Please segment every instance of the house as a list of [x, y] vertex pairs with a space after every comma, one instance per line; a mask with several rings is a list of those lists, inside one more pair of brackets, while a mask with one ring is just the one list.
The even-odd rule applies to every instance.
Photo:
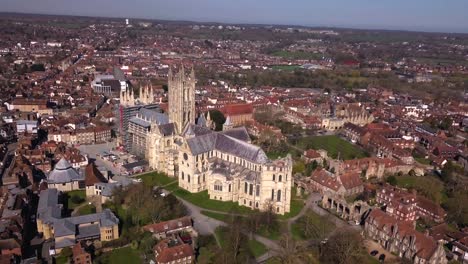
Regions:
[[322, 164], [324, 159], [323, 152], [317, 151], [313, 149], [308, 149], [310, 150], [304, 151], [303, 156], [305, 162], [310, 163], [315, 161], [318, 164]]
[[77, 242], [86, 241], [92, 242], [97, 241], [110, 241], [119, 238], [119, 229], [118, 231], [119, 220], [108, 208], [99, 213], [70, 217], [66, 218], [62, 218], [62, 211], [63, 205], [59, 203], [59, 189], [47, 189], [40, 192], [40, 196], [38, 205], [36, 222], [38, 232], [41, 233], [46, 240], [52, 240], [54, 244], [55, 253], [59, 253], [64, 248], [74, 246]]
[[457, 260], [463, 263], [468, 263], [468, 236], [465, 236], [465, 237], [459, 240], [460, 241], [453, 242], [452, 247], [452, 252], [454, 253], [456, 261]]
[[441, 224], [446, 216], [446, 212], [441, 206], [430, 200], [422, 196], [416, 194], [416, 192], [408, 192], [407, 190], [395, 187], [386, 184], [383, 188], [377, 190], [376, 199], [377, 203], [381, 204], [386, 206], [386, 212], [391, 215], [400, 220], [413, 222], [419, 218], [423, 218]]
[[85, 180], [86, 196], [88, 197], [96, 195], [95, 188], [96, 183], [107, 183], [107, 180], [98, 169], [94, 163], [91, 163], [86, 166], [85, 171]]
[[187, 216], [184, 217], [167, 221], [154, 224], [147, 225], [143, 227], [143, 231], [144, 230], [153, 234], [157, 239], [166, 238], [168, 235], [181, 232], [188, 232], [196, 235], [196, 231], [193, 228], [192, 223], [192, 219]]
[[445, 251], [441, 243], [426, 235], [415, 230], [412, 224], [408, 222], [399, 220], [392, 216], [378, 209], [373, 209], [365, 221], [364, 231], [365, 235], [377, 242], [387, 250], [402, 258], [408, 259], [413, 261], [413, 263], [424, 264], [446, 264], [447, 262]]
[[157, 244], [154, 249], [157, 264], [170, 264], [174, 263], [187, 264], [194, 263], [195, 259], [194, 251], [191, 245], [185, 244], [182, 242], [180, 238], [172, 239], [174, 238], [166, 238]]
[[73, 263], [76, 264], [91, 264], [92, 262], [91, 255], [84, 250], [80, 243], [76, 243], [74, 247], [73, 245], [72, 250]]
[[82, 189], [84, 188], [84, 179], [85, 181], [84, 175], [77, 172], [65, 158], [61, 158], [55, 166], [54, 170], [51, 171], [47, 177], [47, 182], [50, 188], [55, 188], [63, 192]]
[[306, 179], [308, 183], [308, 188], [321, 193], [329, 192], [339, 196], [344, 197], [361, 193], [364, 189], [363, 184], [360, 178], [360, 174], [353, 172], [343, 174], [338, 176], [332, 173], [321, 168], [318, 168], [313, 172], [311, 176]]
[[253, 105], [251, 104], [227, 104], [229, 105], [225, 105], [225, 107], [221, 109], [221, 112], [225, 115], [223, 116], [229, 117], [232, 125], [235, 126], [240, 126], [250, 122], [253, 121]]

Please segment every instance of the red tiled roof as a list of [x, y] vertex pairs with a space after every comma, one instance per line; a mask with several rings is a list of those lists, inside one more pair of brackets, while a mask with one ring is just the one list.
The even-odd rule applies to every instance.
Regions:
[[88, 186], [92, 186], [97, 183], [107, 183], [107, 179], [105, 179], [105, 178], [97, 168], [94, 163], [91, 163], [87, 165], [85, 169], [85, 185]]
[[155, 246], [155, 250], [158, 254], [156, 258], [158, 264], [159, 263], [170, 263], [177, 260], [192, 256], [192, 258], [194, 254], [193, 249], [190, 245], [186, 244], [181, 244], [170, 247], [168, 243], [170, 243], [168, 239], [162, 241]]
[[220, 110], [224, 113], [223, 114], [231, 116], [234, 115], [253, 114], [253, 105], [251, 104], [230, 104], [228, 105], [227, 105], [223, 108]]
[[153, 233], [162, 233], [170, 231], [181, 228], [186, 227], [192, 226], [192, 222], [190, 217], [186, 216], [184, 217], [167, 221], [154, 224], [147, 225], [143, 227], [144, 230]]

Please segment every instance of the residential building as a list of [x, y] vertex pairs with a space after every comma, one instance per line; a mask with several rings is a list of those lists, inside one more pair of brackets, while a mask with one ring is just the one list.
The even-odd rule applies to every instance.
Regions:
[[387, 250], [402, 258], [408, 259], [419, 264], [443, 264], [447, 263], [445, 251], [441, 243], [439, 243], [432, 238], [415, 230], [411, 223], [399, 220], [378, 209], [373, 209], [365, 221], [364, 231], [367, 236], [378, 243]]
[[85, 215], [65, 218], [62, 218], [62, 211], [63, 205], [59, 203], [59, 197], [60, 191], [57, 189], [47, 189], [40, 192], [40, 196], [38, 205], [36, 222], [38, 232], [42, 234], [46, 240], [50, 239], [54, 240], [56, 253], [60, 253], [63, 248], [74, 246], [77, 242], [86, 241], [109, 241], [119, 238], [119, 232], [118, 228], [119, 220], [108, 208], [99, 213]]

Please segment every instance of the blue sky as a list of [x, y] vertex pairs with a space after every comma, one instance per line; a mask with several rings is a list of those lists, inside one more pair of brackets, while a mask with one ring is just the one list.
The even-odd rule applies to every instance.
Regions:
[[177, 20], [188, 20], [206, 22], [248, 23], [275, 24], [288, 24], [312, 26], [319, 26], [392, 29], [455, 32], [468, 32], [468, 0], [324, 0], [320, 1], [312, 0], [0, 0], [0, 11], [5, 12], [82, 15], [91, 16], [126, 17]]

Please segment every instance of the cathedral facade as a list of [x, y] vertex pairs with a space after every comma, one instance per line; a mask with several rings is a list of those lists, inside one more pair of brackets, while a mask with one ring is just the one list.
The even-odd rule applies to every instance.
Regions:
[[213, 125], [209, 113], [206, 119], [203, 113], [196, 119], [195, 102], [195, 75], [193, 70], [187, 75], [183, 67], [178, 73], [169, 72], [169, 97], [168, 122], [164, 124], [152, 123], [148, 137], [147, 158], [151, 168], [165, 173], [172, 177], [177, 177], [180, 187], [192, 193], [208, 190], [209, 198], [222, 201], [232, 201], [244, 206], [261, 210], [271, 210], [279, 214], [290, 212], [290, 207], [292, 179], [292, 159], [290, 155], [282, 159], [270, 160], [262, 149], [250, 143], [250, 137], [244, 127], [233, 128], [217, 132], [210, 129]]

